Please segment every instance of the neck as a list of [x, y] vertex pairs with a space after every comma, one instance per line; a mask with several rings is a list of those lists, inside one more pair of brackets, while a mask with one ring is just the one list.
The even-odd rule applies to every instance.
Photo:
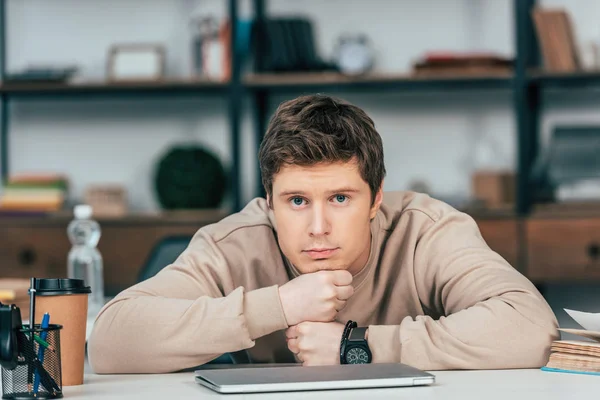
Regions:
[[347, 270], [354, 276], [361, 272], [365, 268], [369, 258], [371, 250], [372, 234], [370, 234], [368, 242], [363, 251], [358, 258]]

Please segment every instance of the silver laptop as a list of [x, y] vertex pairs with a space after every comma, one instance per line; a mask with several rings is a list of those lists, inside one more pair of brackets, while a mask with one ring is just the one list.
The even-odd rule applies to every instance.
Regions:
[[303, 367], [298, 364], [282, 366], [274, 364], [246, 368], [239, 365], [228, 365], [229, 368], [201, 369], [195, 371], [195, 378], [196, 382], [219, 393], [246, 393], [322, 390], [371, 388], [383, 388], [407, 386], [429, 385], [435, 383], [435, 376], [431, 374], [403, 364], [374, 364], [321, 366]]

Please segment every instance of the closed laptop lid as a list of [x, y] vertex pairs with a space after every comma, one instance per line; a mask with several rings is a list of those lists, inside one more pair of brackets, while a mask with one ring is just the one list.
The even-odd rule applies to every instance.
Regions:
[[259, 368], [246, 368], [202, 369], [195, 372], [196, 382], [221, 393], [240, 393], [315, 390], [388, 387], [427, 385], [435, 382], [434, 375], [403, 364], [386, 364], [338, 365], [331, 366], [291, 367], [266, 366]]

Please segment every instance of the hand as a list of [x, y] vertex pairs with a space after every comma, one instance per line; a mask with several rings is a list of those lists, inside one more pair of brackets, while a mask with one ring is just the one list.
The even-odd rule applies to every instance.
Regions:
[[319, 322], [328, 322], [334, 320], [338, 312], [344, 308], [347, 300], [353, 295], [352, 276], [348, 271], [342, 270], [320, 271], [314, 273], [304, 274], [279, 287], [279, 293], [285, 317], [289, 327], [306, 321]]
[[302, 362], [303, 366], [318, 365], [334, 365], [340, 363], [340, 344], [344, 328], [344, 325], [337, 322], [304, 322], [286, 329], [286, 338], [288, 347], [297, 357]]

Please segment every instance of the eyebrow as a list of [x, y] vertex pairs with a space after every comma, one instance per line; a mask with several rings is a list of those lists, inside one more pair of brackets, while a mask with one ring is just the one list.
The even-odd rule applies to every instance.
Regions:
[[[330, 190], [325, 193], [331, 194], [346, 193], [358, 193], [359, 191], [358, 189], [351, 187], [341, 187], [343, 188], [338, 188], [334, 190]], [[285, 191], [279, 194], [280, 197], [284, 197], [296, 195], [297, 196], [306, 196], [306, 192], [302, 191], [294, 190], [288, 190], [290, 191]]]

